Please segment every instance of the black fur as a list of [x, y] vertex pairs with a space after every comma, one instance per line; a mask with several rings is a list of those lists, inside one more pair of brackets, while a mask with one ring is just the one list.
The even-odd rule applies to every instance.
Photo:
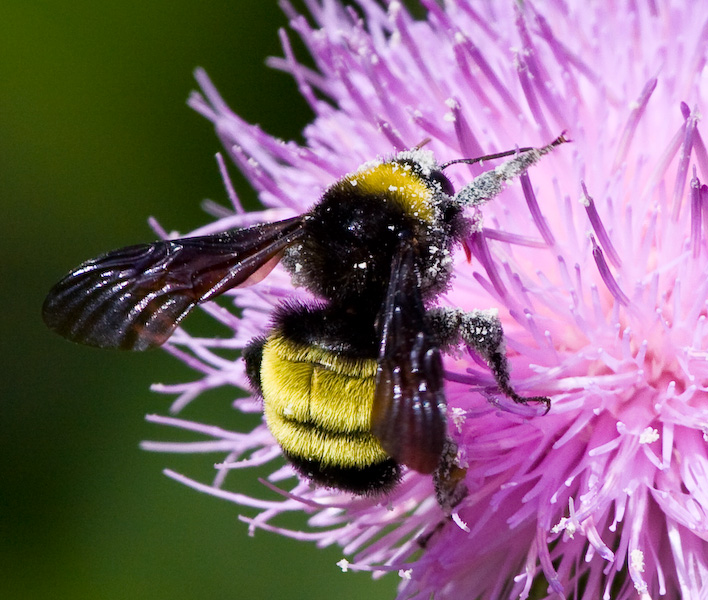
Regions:
[[387, 492], [397, 484], [400, 478], [401, 472], [400, 466], [391, 459], [362, 468], [347, 468], [331, 466], [325, 466], [315, 460], [309, 460], [285, 453], [286, 458], [300, 474], [318, 484], [326, 487], [339, 489], [360, 495], [376, 495]]
[[266, 337], [255, 337], [243, 350], [242, 357], [246, 365], [246, 374], [253, 390], [257, 395], [262, 397], [261, 376], [261, 369], [263, 350], [266, 341]]
[[304, 346], [317, 346], [331, 352], [350, 358], [367, 358], [375, 360], [378, 354], [378, 340], [374, 323], [376, 316], [380, 309], [380, 304], [362, 305], [347, 308], [320, 304], [307, 305], [290, 301], [279, 308], [273, 318], [273, 325], [280, 330], [284, 338]]

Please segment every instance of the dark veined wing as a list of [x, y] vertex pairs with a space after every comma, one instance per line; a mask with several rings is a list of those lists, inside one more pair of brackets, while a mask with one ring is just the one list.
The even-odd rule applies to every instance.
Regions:
[[164, 344], [179, 323], [198, 303], [211, 299], [229, 289], [254, 283], [264, 278], [277, 263], [283, 250], [303, 234], [304, 217], [295, 218], [212, 235], [161, 241], [118, 249], [88, 261], [77, 267], [52, 288], [43, 305], [43, 318], [48, 327], [70, 340], [97, 347], [142, 350]]
[[372, 412], [372, 431], [379, 440], [384, 450], [395, 460], [421, 473], [431, 473], [436, 469], [446, 440], [446, 403], [443, 386], [443, 371], [440, 351], [426, 328], [424, 307], [419, 286], [419, 275], [415, 266], [417, 251], [412, 244], [403, 243], [392, 261], [391, 277], [385, 301], [379, 316], [380, 346], [374, 402]]

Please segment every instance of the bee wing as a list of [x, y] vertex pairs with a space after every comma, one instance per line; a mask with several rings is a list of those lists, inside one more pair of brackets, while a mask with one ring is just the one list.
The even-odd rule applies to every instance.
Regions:
[[141, 350], [161, 345], [168, 339], [181, 320], [199, 303], [210, 299], [233, 287], [249, 285], [261, 280], [277, 263], [283, 250], [303, 234], [303, 217], [206, 236], [161, 241], [118, 249], [88, 261], [77, 267], [52, 288], [43, 305], [43, 318], [48, 327], [72, 341], [99, 347]]
[[394, 259], [386, 298], [378, 320], [381, 340], [377, 372], [375, 397], [372, 412], [372, 431], [388, 454], [395, 460], [421, 473], [431, 473], [436, 469], [446, 438], [446, 403], [443, 386], [443, 371], [440, 351], [428, 330], [425, 320], [425, 310], [420, 291], [418, 273], [415, 266], [416, 248], [409, 244], [403, 244]]

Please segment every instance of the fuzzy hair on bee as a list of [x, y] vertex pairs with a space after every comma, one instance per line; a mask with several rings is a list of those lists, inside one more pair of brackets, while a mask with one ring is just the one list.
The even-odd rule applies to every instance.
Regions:
[[[277, 222], [205, 236], [160, 241], [118, 249], [81, 264], [52, 288], [43, 305], [43, 320], [52, 329], [72, 341], [104, 348], [141, 350], [162, 345], [192, 308], [233, 288], [257, 284], [281, 261], [295, 284], [306, 288], [319, 300], [308, 303], [286, 301], [275, 311], [269, 330], [249, 344], [242, 352], [252, 389], [262, 398], [266, 424], [295, 470], [315, 484], [365, 495], [382, 494], [394, 488], [404, 468], [434, 476], [439, 502], [449, 509], [464, 493], [464, 471], [455, 464], [455, 445], [448, 433], [442, 354], [465, 344], [487, 363], [501, 393], [519, 403], [537, 402], [550, 408], [550, 398], [521, 396], [512, 387], [501, 322], [494, 311], [435, 307], [436, 300], [450, 285], [453, 268], [452, 252], [469, 234], [470, 224], [464, 209], [483, 204], [498, 195], [506, 182], [524, 173], [544, 155], [568, 140], [562, 134], [548, 145], [439, 164], [431, 151], [418, 148], [402, 152], [388, 159], [369, 162], [333, 183], [307, 213]], [[507, 161], [483, 173], [456, 192], [443, 170], [451, 165], [506, 157]]]

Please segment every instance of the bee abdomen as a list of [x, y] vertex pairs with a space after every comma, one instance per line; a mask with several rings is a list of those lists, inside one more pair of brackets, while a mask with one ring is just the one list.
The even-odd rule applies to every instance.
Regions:
[[268, 338], [263, 346], [260, 383], [264, 401], [264, 412], [269, 429], [297, 470], [318, 483], [360, 493], [365, 493], [391, 486], [398, 480], [399, 470], [397, 465], [385, 452], [371, 430], [371, 412], [375, 387], [376, 361], [372, 359], [351, 358], [325, 350], [314, 345], [301, 345], [286, 338], [276, 329]]

